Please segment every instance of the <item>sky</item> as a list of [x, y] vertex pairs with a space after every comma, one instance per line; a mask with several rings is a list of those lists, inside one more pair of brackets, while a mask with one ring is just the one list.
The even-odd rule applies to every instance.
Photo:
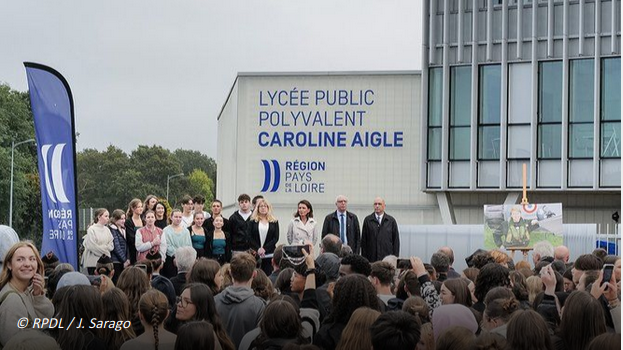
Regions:
[[421, 70], [421, 0], [313, 0], [250, 0], [246, 1], [168, 0], [93, 1], [89, 0], [1, 0], [0, 8], [0, 82], [20, 91], [28, 90], [23, 62], [28, 61], [47, 65], [59, 71], [68, 81], [74, 98], [78, 151], [88, 148], [103, 150], [111, 144], [129, 153], [139, 145], [158, 145], [173, 150], [179, 148], [196, 150], [216, 159], [217, 141], [217, 118], [238, 72], [394, 71]]

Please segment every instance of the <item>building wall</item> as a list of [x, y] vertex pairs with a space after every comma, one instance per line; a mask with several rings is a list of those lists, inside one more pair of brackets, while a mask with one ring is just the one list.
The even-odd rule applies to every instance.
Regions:
[[561, 191], [572, 189], [587, 192], [620, 190], [621, 177], [620, 146], [620, 1], [554, 1], [474, 0], [423, 0], [424, 18], [423, 29], [423, 87], [422, 120], [424, 157], [421, 178], [423, 188], [430, 191], [487, 191], [517, 189], [522, 187], [522, 165], [527, 164], [528, 189], [538, 191]]
[[[440, 214], [435, 195], [422, 192], [417, 178], [420, 171], [420, 117], [421, 81], [419, 72], [374, 73], [240, 74], [219, 118], [219, 135], [217, 197], [223, 201], [226, 215], [230, 215], [236, 208], [236, 199], [239, 193], [263, 194], [273, 205], [282, 230], [282, 240], [299, 200], [308, 199], [314, 207], [315, 217], [322, 225], [323, 217], [335, 209], [335, 198], [339, 193], [349, 197], [349, 209], [359, 215], [360, 221], [372, 212], [374, 198], [379, 195], [385, 199], [388, 213], [396, 217], [400, 224], [441, 223]], [[287, 132], [295, 135], [311, 133], [314, 138], [320, 133], [332, 134], [343, 131], [345, 142], [325, 145], [303, 144], [283, 142]], [[365, 134], [388, 135], [386, 140], [379, 143], [365, 144]], [[347, 114], [362, 116], [353, 119], [355, 126], [341, 118]], [[302, 169], [303, 165], [322, 167], [315, 170]], [[356, 134], [363, 137], [362, 143], [355, 142]], [[335, 101], [322, 95], [332, 96], [335, 91], [337, 97]], [[307, 123], [303, 121], [309, 112], [312, 118]], [[276, 136], [281, 142], [271, 143]], [[320, 112], [315, 124], [316, 112]], [[303, 95], [309, 96], [304, 103]], [[349, 92], [345, 98], [342, 91]], [[276, 174], [278, 168], [279, 181]]]
[[224, 200], [224, 204], [229, 203], [236, 200], [239, 193], [238, 182], [232, 176], [237, 174], [239, 165], [238, 160], [238, 141], [236, 136], [238, 132], [238, 81], [236, 80], [219, 116], [218, 123], [217, 172], [216, 194], [218, 199]]

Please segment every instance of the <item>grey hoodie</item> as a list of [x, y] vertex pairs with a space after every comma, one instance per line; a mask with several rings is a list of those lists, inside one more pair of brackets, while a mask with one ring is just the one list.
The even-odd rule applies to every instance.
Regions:
[[245, 334], [258, 326], [266, 305], [264, 300], [256, 296], [251, 288], [230, 286], [220, 293], [215, 298], [216, 308], [226, 330], [237, 349]]

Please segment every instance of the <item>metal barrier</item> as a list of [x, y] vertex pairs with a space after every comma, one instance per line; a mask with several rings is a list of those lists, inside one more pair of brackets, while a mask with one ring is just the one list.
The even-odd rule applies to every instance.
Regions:
[[[455, 270], [460, 271], [467, 267], [464, 259], [469, 256], [476, 250], [484, 246], [484, 225], [399, 225], [401, 244], [401, 257], [420, 256], [425, 262], [429, 261], [431, 256], [442, 246], [450, 246], [454, 251], [455, 259], [454, 266]], [[611, 247], [615, 247], [616, 254], [620, 253], [620, 232], [619, 225], [610, 229], [612, 233], [598, 234], [598, 224], [564, 224], [563, 229], [563, 242], [570, 250], [570, 262], [582, 254], [591, 253], [597, 246], [597, 241], [602, 240], [609, 243]], [[513, 257], [515, 262], [520, 261], [524, 257], [517, 251]], [[531, 251], [528, 255], [528, 261], [532, 263], [532, 256]]]

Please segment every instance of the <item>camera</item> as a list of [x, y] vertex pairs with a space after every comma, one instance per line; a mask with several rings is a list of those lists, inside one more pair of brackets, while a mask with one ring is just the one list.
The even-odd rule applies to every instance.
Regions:
[[302, 258], [304, 257], [303, 250], [304, 250], [309, 254], [310, 250], [310, 246], [308, 245], [288, 245], [283, 247], [283, 253], [288, 259], [295, 258]]

